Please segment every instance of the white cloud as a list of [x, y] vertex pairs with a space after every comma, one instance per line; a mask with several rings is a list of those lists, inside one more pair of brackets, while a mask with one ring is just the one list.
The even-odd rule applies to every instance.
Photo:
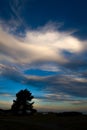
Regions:
[[25, 38], [19, 38], [10, 34], [7, 32], [5, 32], [1, 27], [0, 30], [0, 60], [3, 61], [5, 60], [11, 62], [22, 64], [33, 63], [31, 62], [49, 61], [53, 62], [62, 63], [68, 62], [68, 59], [64, 57], [62, 51], [68, 51], [77, 54], [83, 51], [84, 46], [83, 42], [72, 36], [69, 33], [65, 32], [62, 33], [52, 28], [47, 30], [46, 27], [41, 28], [36, 30], [29, 30], [26, 34]]
[[56, 72], [60, 71], [60, 67], [59, 69], [58, 66], [49, 64], [45, 64], [45, 65], [40, 66], [37, 68], [43, 70], [47, 71]]

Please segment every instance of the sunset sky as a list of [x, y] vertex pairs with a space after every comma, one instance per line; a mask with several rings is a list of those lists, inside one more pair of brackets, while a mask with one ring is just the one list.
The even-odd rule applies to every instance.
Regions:
[[34, 107], [39, 111], [59, 111], [57, 112], [64, 111], [78, 111], [87, 112], [87, 1], [85, 0], [0, 0], [0, 108], [6, 109], [11, 107], [12, 102], [15, 98], [16, 93], [22, 89], [27, 89], [31, 91], [35, 102]]

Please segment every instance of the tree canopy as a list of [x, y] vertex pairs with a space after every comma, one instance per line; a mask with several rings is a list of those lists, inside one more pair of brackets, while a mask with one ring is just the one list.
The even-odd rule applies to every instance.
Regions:
[[11, 108], [12, 112], [16, 113], [20, 113], [21, 112], [23, 114], [32, 113], [37, 112], [35, 111], [37, 110], [33, 109], [33, 104], [35, 103], [30, 101], [35, 97], [31, 95], [33, 94], [29, 92], [31, 91], [28, 91], [26, 88], [25, 90], [21, 90], [17, 93], [16, 94], [16, 100], [13, 100], [13, 103]]

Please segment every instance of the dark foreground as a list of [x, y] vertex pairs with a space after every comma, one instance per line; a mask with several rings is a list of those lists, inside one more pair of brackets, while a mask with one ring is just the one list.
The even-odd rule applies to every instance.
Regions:
[[0, 130], [87, 130], [87, 117], [86, 115], [74, 116], [59, 116], [51, 114], [52, 115], [46, 115], [36, 114], [38, 115], [28, 116], [19, 116], [5, 115], [1, 115], [0, 118]]

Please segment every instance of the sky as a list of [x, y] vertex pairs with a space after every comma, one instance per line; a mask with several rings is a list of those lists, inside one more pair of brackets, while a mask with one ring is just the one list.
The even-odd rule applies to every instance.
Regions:
[[38, 111], [55, 111], [59, 112], [62, 111], [78, 111], [87, 112], [87, 12], [87, 1], [85, 0], [25, 0], [0, 0], [0, 108], [7, 109], [11, 107], [13, 101], [16, 97], [16, 93], [22, 89], [28, 89], [32, 94], [35, 97], [34, 100], [35, 101], [34, 106]]

